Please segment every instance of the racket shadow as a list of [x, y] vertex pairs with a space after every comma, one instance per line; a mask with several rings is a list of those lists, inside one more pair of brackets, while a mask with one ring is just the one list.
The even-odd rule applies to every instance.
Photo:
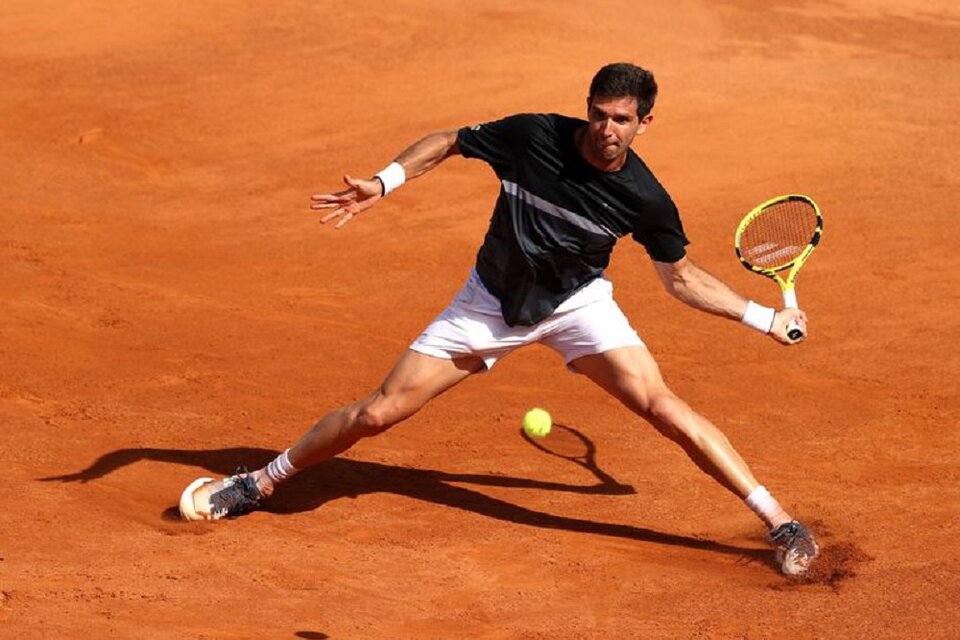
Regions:
[[[737, 546], [630, 525], [556, 515], [535, 510], [458, 485], [463, 484], [534, 489], [580, 493], [634, 493], [633, 489], [612, 480], [607, 474], [597, 469], [601, 483], [590, 487], [516, 477], [482, 474], [464, 474], [391, 465], [354, 459], [334, 458], [299, 474], [287, 483], [282, 491], [265, 503], [264, 511], [280, 515], [312, 511], [331, 501], [379, 493], [394, 494], [521, 525], [627, 539], [663, 545], [678, 546], [735, 556], [748, 562], [761, 561], [773, 566], [769, 550]], [[204, 475], [225, 476], [236, 472], [238, 462], [258, 469], [278, 455], [279, 451], [261, 448], [236, 447], [212, 450], [190, 450], [147, 448], [122, 449], [106, 453], [82, 471], [37, 479], [42, 482], [87, 483], [103, 478], [124, 467], [146, 461], [164, 462], [202, 470]], [[171, 502], [158, 516], [168, 524], [179, 521], [177, 509]], [[183, 479], [184, 485], [197, 474], [186, 472]]]
[[539, 451], [548, 455], [572, 462], [586, 470], [600, 482], [583, 493], [595, 493], [609, 495], [624, 495], [637, 493], [633, 486], [621, 483], [599, 467], [596, 459], [597, 449], [595, 443], [579, 430], [565, 424], [555, 423], [547, 437], [532, 437], [520, 428], [520, 435], [526, 442]]

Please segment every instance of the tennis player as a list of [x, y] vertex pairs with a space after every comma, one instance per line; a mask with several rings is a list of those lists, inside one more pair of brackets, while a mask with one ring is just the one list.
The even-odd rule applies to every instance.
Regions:
[[498, 360], [521, 346], [539, 342], [559, 352], [571, 370], [585, 375], [682, 448], [698, 467], [746, 503], [765, 524], [784, 574], [803, 574], [819, 552], [811, 530], [796, 521], [760, 483], [721, 431], [667, 388], [654, 359], [613, 298], [611, 282], [604, 275], [614, 244], [627, 234], [646, 249], [667, 292], [696, 309], [741, 322], [786, 345], [793, 344], [785, 329], [791, 320], [807, 324], [802, 310], [767, 308], [750, 301], [695, 264], [686, 251], [687, 240], [674, 202], [630, 144], [650, 126], [657, 87], [651, 72], [628, 63], [614, 63], [601, 68], [592, 80], [587, 101], [587, 121], [562, 115], [520, 114], [485, 124], [429, 134], [408, 148], [370, 180], [344, 176], [345, 190], [313, 196], [313, 208], [326, 212], [321, 221], [343, 226], [409, 180], [421, 176], [455, 154], [488, 162], [502, 184], [490, 225], [465, 284], [447, 308], [416, 338], [378, 388], [358, 402], [333, 410], [266, 467], [219, 480], [200, 478], [189, 485], [181, 495], [180, 509], [184, 519], [221, 519], [253, 510], [294, 474], [343, 452], [363, 438], [375, 436], [414, 414], [425, 404], [473, 374], [490, 370]]

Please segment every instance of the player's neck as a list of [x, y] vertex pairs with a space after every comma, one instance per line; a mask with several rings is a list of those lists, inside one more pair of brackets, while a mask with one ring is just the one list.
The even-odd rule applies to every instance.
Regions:
[[580, 127], [574, 131], [574, 140], [576, 149], [582, 158], [590, 165], [600, 171], [610, 173], [616, 172], [623, 168], [626, 162], [627, 153], [625, 152], [610, 160], [605, 159], [594, 152], [587, 135], [586, 127]]

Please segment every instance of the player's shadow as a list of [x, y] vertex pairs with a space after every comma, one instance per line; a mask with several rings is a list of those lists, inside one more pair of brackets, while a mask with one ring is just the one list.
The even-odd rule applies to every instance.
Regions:
[[[264, 503], [263, 511], [285, 514], [314, 510], [329, 501], [375, 493], [392, 493], [523, 525], [637, 540], [659, 544], [679, 546], [738, 556], [749, 561], [769, 562], [769, 551], [723, 544], [713, 541], [668, 533], [638, 526], [555, 515], [534, 510], [457, 485], [462, 484], [557, 491], [582, 494], [619, 495], [636, 493], [632, 486], [619, 483], [595, 467], [596, 484], [576, 485], [500, 475], [453, 473], [344, 458], [333, 458], [300, 473], [285, 484], [283, 490]], [[236, 473], [239, 462], [253, 469], [262, 467], [279, 454], [276, 450], [238, 447], [212, 450], [188, 450], [149, 448], [122, 449], [105, 454], [80, 472], [38, 479], [47, 482], [89, 482], [105, 476], [123, 467], [146, 460], [198, 467], [217, 477]], [[164, 511], [163, 517], [170, 520], [177, 519], [177, 507], [172, 506]], [[193, 476], [185, 475], [185, 483]]]

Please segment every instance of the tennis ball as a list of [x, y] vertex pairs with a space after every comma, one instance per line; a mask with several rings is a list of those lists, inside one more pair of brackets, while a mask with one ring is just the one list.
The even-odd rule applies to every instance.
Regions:
[[545, 437], [550, 433], [552, 426], [552, 422], [550, 414], [546, 411], [540, 408], [533, 408], [526, 413], [523, 419], [523, 429], [525, 434], [534, 438], [541, 438]]

